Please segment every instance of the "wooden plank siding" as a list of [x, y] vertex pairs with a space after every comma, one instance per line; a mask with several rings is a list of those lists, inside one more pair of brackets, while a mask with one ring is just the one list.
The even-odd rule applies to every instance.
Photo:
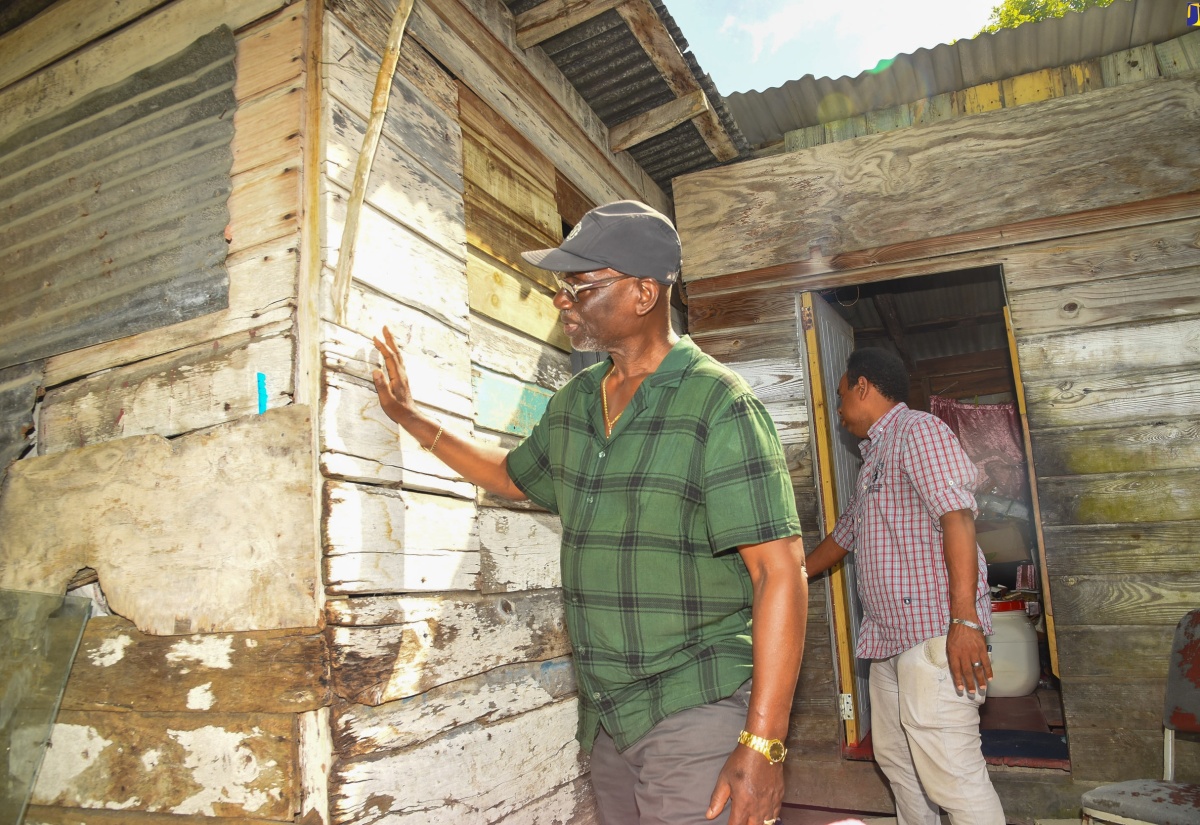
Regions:
[[[527, 505], [511, 508], [475, 489], [385, 418], [370, 379], [379, 362], [371, 341], [386, 323], [397, 337], [419, 406], [456, 434], [506, 443], [529, 432], [550, 394], [571, 376], [548, 274], [524, 263], [518, 252], [562, 242], [558, 176], [545, 151], [549, 135], [534, 129], [532, 139], [497, 116], [470, 83], [487, 83], [487, 95], [505, 87], [475, 68], [455, 79], [426, 52], [427, 40], [410, 36], [425, 26], [415, 16], [404, 39], [381, 144], [368, 183], [345, 320], [334, 324], [326, 297], [322, 299], [321, 471], [324, 477], [322, 531], [333, 693], [329, 803], [332, 822], [385, 816], [394, 822], [427, 821], [433, 811], [471, 821], [592, 821], [595, 815], [574, 732], [576, 705], [558, 580], [559, 520]], [[323, 280], [329, 283], [341, 240], [344, 211], [389, 20], [384, 9], [367, 0], [334, 0], [324, 27], [327, 76], [321, 168]], [[475, 49], [457, 31], [496, 25], [482, 11], [454, 5], [456, 27], [438, 28], [437, 47], [459, 56]], [[452, 756], [455, 767], [432, 775], [417, 766]], [[548, 140], [559, 151], [564, 134]]]
[[[849, 269], [860, 252], [866, 266], [884, 260], [920, 260], [932, 252], [923, 242], [957, 240], [960, 252], [1012, 243], [988, 231], [1000, 226], [1193, 192], [1200, 164], [1192, 149], [1200, 92], [1193, 76], [1128, 85], [940, 122], [917, 129], [899, 129], [685, 176], [678, 181], [676, 212], [684, 249], [684, 275], [690, 284], [720, 275], [775, 270], [799, 275]], [[963, 180], [1003, 181], [1005, 196], [998, 200], [989, 186], [972, 190], [955, 184]], [[753, 218], [767, 210], [773, 217], [767, 222]], [[830, 210], [841, 215], [836, 223], [826, 220]]]
[[[53, 356], [45, 361], [34, 461], [24, 483], [54, 487], [38, 497], [51, 509], [23, 506], [12, 485], [4, 491], [4, 507], [17, 507], [19, 516], [5, 516], [9, 540], [18, 540], [26, 521], [42, 540], [78, 549], [77, 560], [44, 554], [68, 579], [81, 565], [96, 568], [104, 598], [130, 620], [101, 616], [89, 622], [67, 688], [27, 822], [191, 822], [217, 815], [234, 822], [290, 821], [312, 803], [300, 782], [316, 754], [302, 752], [298, 721], [330, 703], [329, 658], [318, 623], [315, 513], [310, 410], [294, 406], [302, 112], [306, 78], [304, 4], [204, 1], [134, 4], [132, 22], [109, 14], [89, 17], [45, 40], [20, 46], [30, 61], [45, 47], [75, 52], [2, 90], [4, 134], [152, 65], [223, 23], [234, 31], [233, 131], [227, 217], [216, 228], [228, 275], [228, 306], [198, 317]], [[55, 13], [75, 20], [83, 3], [65, 3]], [[264, 376], [267, 398], [260, 397], [259, 375]]]
[[[1193, 149], [1197, 106], [1193, 32], [1172, 45], [1006, 80], [925, 103], [921, 111], [878, 113], [859, 124], [826, 124], [789, 137], [789, 152], [675, 180], [693, 336], [710, 352], [744, 372], [773, 397], [804, 404], [805, 389], [782, 369], [801, 345], [787, 309], [800, 291], [995, 266], [1001, 267], [1017, 345], [1040, 498], [1071, 763], [1071, 776], [1048, 780], [1046, 771], [993, 774], [1009, 817], [1077, 814], [1079, 793], [1098, 782], [1158, 775], [1162, 768], [1160, 718], [1171, 632], [1200, 589], [1200, 559], [1193, 536], [1200, 521], [1200, 423], [1195, 415], [1200, 387], [1200, 310], [1194, 285], [1200, 272], [1200, 168]], [[849, 775], [836, 753], [839, 727], [832, 707], [814, 756], [799, 752], [787, 764], [794, 787], [815, 786], [815, 796], [796, 795], [795, 802], [855, 808], [856, 795], [845, 787], [825, 787], [818, 777]], [[810, 632], [797, 708], [813, 667], [826, 668], [832, 698], [832, 662]], [[1178, 755], [1179, 776], [1200, 777], [1200, 744], [1182, 741]], [[794, 478], [798, 499], [814, 494], [810, 459]], [[1104, 175], [1084, 184], [1084, 157], [1092, 152]], [[1054, 181], [1064, 174], [1087, 189], [1068, 194]], [[1146, 60], [1159, 68], [1138, 78], [1134, 63]], [[1162, 116], [1140, 122], [1135, 112], [1159, 108]], [[968, 181], [996, 181], [985, 193]], [[977, 138], [980, 155], [962, 153]], [[1104, 123], [1119, 108], [1130, 116]], [[990, 144], [1008, 133], [1017, 143]]]
[[[1200, 559], [1189, 538], [1200, 515], [1200, 488], [1195, 480], [1200, 438], [1194, 415], [1200, 377], [1200, 307], [1193, 298], [1200, 265], [1196, 221], [1189, 220], [1092, 235], [1088, 240], [1087, 280], [1070, 281], [1058, 270], [1051, 287], [1036, 276], [1053, 268], [1046, 260], [1036, 272], [1009, 265], [1006, 280], [1025, 384], [1046, 545], [1047, 563], [1062, 665], [1063, 700], [1074, 776], [1091, 780], [1110, 780], [1157, 773], [1160, 763], [1161, 700], [1165, 683], [1165, 651], [1178, 618], [1194, 605], [1200, 582]], [[1104, 645], [1128, 653], [1137, 644], [1162, 653], [1162, 661], [1135, 668], [1126, 659], [1084, 646], [1082, 631], [1104, 631]], [[1178, 771], [1194, 775], [1200, 768], [1200, 746], [1181, 742]], [[1114, 747], [1123, 751], [1121, 760], [1113, 760]]]

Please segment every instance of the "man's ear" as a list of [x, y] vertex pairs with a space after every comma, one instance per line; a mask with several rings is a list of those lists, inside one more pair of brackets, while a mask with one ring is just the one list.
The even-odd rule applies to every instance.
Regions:
[[635, 311], [638, 315], [643, 316], [651, 312], [658, 303], [665, 290], [663, 285], [651, 279], [638, 279], [638, 296]]

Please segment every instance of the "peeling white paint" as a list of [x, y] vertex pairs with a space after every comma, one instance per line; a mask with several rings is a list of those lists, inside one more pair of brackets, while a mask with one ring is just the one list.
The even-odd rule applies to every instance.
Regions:
[[211, 690], [212, 683], [209, 682], [193, 688], [188, 692], [187, 701], [187, 707], [192, 710], [210, 710], [216, 699]]
[[175, 663], [193, 661], [206, 667], [230, 670], [233, 650], [233, 636], [203, 635], [181, 640], [174, 645], [166, 657], [168, 661]]
[[161, 756], [161, 752], [157, 749], [150, 749], [142, 757], [141, 761], [144, 768], [147, 772], [151, 772], [158, 766]]
[[141, 801], [140, 797], [133, 797], [121, 803], [106, 800], [103, 804], [103, 808], [111, 810], [126, 810], [141, 806]]
[[112, 744], [111, 740], [104, 739], [95, 728], [86, 725], [56, 724], [52, 730], [51, 744], [44, 758], [35, 787], [34, 800], [37, 804], [48, 804], [71, 791], [76, 779], [99, 760], [102, 752]]
[[132, 642], [131, 636], [121, 635], [114, 638], [105, 639], [97, 650], [89, 652], [88, 657], [92, 664], [99, 667], [109, 667], [118, 663], [124, 658], [125, 650]]
[[214, 726], [205, 726], [192, 731], [169, 730], [168, 734], [183, 747], [186, 753], [182, 764], [191, 771], [192, 779], [203, 789], [171, 809], [174, 814], [197, 814], [215, 816], [215, 804], [226, 803], [240, 806], [251, 815], [265, 806], [271, 798], [278, 799], [282, 796], [278, 788], [273, 788], [270, 793], [248, 787], [258, 780], [262, 772], [254, 753], [243, 744], [249, 736], [262, 735], [256, 727], [251, 734], [233, 732]]
[[251, 638], [245, 638], [245, 646], [248, 648], [253, 648], [257, 647], [259, 643], [258, 640]]

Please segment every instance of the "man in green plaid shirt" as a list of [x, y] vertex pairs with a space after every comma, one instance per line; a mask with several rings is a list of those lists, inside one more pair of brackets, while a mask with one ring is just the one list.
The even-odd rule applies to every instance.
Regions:
[[579, 742], [592, 752], [592, 779], [604, 825], [714, 822], [756, 825], [775, 821], [782, 801], [784, 743], [803, 647], [807, 594], [798, 517], [781, 445], [771, 419], [743, 379], [670, 330], [669, 293], [680, 268], [679, 238], [668, 219], [643, 204], [626, 200], [591, 210], [559, 248], [523, 254], [535, 266], [564, 273], [554, 303], [575, 349], [607, 351], [611, 357], [583, 371], [556, 393], [530, 436], [508, 453], [448, 433], [414, 406], [400, 355], [388, 329], [379, 342], [387, 374], [375, 372], [376, 386], [385, 412], [465, 478], [503, 497], [531, 500], [562, 518], [562, 582], [579, 691]]

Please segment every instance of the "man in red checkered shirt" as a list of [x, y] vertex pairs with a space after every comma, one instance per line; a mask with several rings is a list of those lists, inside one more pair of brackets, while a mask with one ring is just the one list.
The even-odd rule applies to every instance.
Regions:
[[870, 660], [873, 754], [891, 784], [896, 801], [898, 825], [937, 825], [939, 807], [949, 814], [952, 825], [1004, 825], [1004, 816], [981, 753], [978, 713], [992, 672], [985, 637], [992, 629], [985, 560], [975, 541], [973, 492], [979, 473], [948, 426], [935, 416], [907, 408], [908, 376], [902, 360], [884, 349], [860, 349], [851, 354], [838, 388], [841, 426], [859, 438], [863, 460], [854, 495], [833, 530], [807, 558], [810, 576], [826, 570], [850, 552], [856, 552], [859, 592], [864, 614], [855, 655]]

